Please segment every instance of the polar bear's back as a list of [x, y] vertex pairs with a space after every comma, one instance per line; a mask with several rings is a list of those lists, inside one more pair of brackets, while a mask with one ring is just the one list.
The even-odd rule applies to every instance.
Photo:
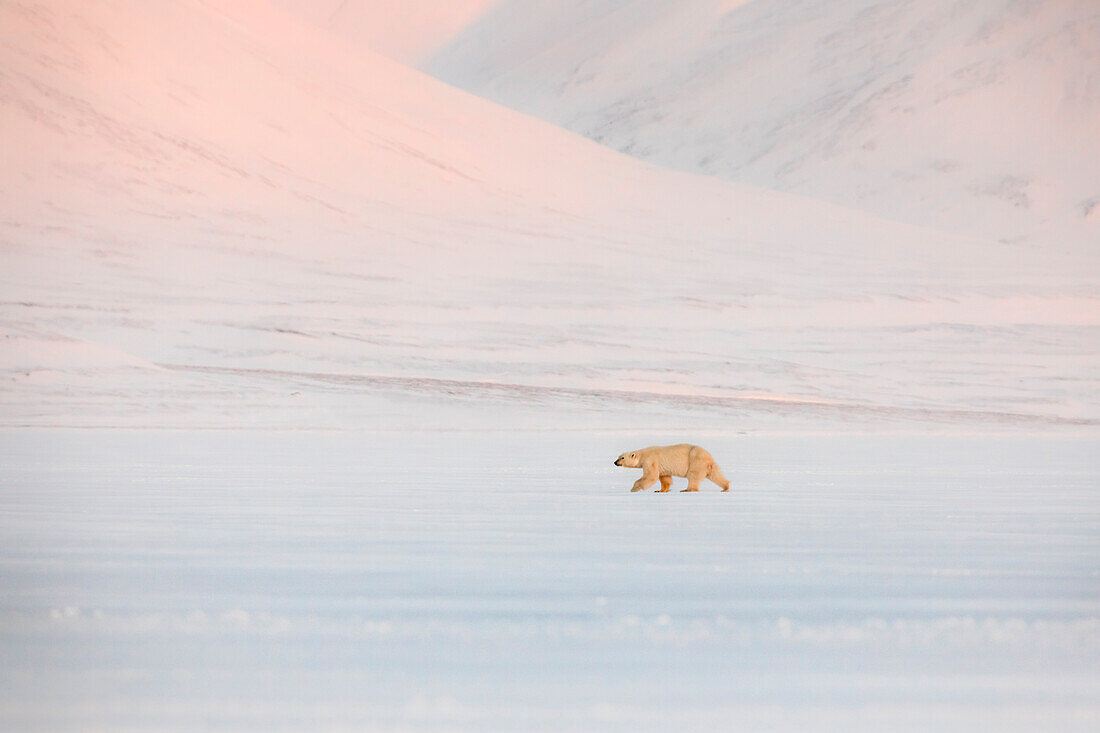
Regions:
[[669, 446], [653, 446], [643, 449], [642, 463], [643, 467], [649, 459], [655, 459], [660, 474], [680, 477], [684, 477], [688, 475], [689, 465], [704, 463], [708, 464], [713, 463], [713, 459], [706, 450], [698, 446], [690, 444], [678, 444]]

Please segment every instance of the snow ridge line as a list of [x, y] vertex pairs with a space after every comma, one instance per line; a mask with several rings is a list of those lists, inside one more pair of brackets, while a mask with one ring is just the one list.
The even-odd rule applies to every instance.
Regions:
[[515, 402], [545, 403], [554, 398], [566, 398], [597, 404], [615, 401], [623, 403], [646, 404], [693, 409], [724, 409], [733, 412], [761, 411], [776, 414], [815, 414], [823, 416], [851, 415], [910, 421], [948, 423], [968, 422], [1006, 424], [1038, 424], [1056, 426], [1100, 426], [1100, 420], [1013, 412], [891, 406], [751, 396], [726, 396], [670, 394], [639, 390], [554, 387], [476, 380], [466, 380], [425, 377], [400, 377], [384, 375], [336, 373], [159, 363], [158, 367], [175, 371], [212, 374], [245, 375], [278, 379], [297, 379], [330, 384], [357, 385], [383, 390], [415, 392], [461, 398], [492, 396]]

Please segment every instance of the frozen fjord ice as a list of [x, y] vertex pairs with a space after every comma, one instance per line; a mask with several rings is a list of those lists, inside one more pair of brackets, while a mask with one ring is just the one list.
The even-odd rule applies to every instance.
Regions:
[[1094, 441], [1088, 438], [806, 437], [711, 436], [706, 442], [735, 483], [732, 494], [628, 494], [635, 472], [612, 467], [613, 456], [639, 441], [635, 435], [559, 433], [290, 433], [78, 431], [7, 431], [0, 442], [0, 526], [1, 722], [7, 728], [213, 729], [526, 730], [530, 729], [661, 730], [674, 722], [710, 726], [734, 720], [747, 729], [967, 729], [985, 723], [1004, 729], [1088, 729], [1098, 716], [1100, 511]]

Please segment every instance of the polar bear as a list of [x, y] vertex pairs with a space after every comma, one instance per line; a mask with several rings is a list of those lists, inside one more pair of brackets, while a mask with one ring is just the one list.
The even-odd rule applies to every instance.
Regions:
[[657, 493], [669, 492], [673, 476], [688, 477], [688, 487], [682, 491], [689, 492], [698, 492], [701, 480], [705, 478], [722, 487], [723, 492], [729, 491], [730, 483], [724, 476], [709, 452], [699, 446], [688, 444], [680, 444], [669, 446], [653, 446], [621, 454], [614, 462], [616, 466], [643, 469], [643, 475], [634, 483], [631, 492], [643, 491], [659, 479], [662, 486]]

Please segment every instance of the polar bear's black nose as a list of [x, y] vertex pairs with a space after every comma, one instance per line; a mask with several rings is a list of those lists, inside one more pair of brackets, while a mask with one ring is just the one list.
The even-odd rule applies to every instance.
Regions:
[[614, 461], [614, 465], [618, 466], [620, 464], [620, 460], [622, 459], [617, 459]]

